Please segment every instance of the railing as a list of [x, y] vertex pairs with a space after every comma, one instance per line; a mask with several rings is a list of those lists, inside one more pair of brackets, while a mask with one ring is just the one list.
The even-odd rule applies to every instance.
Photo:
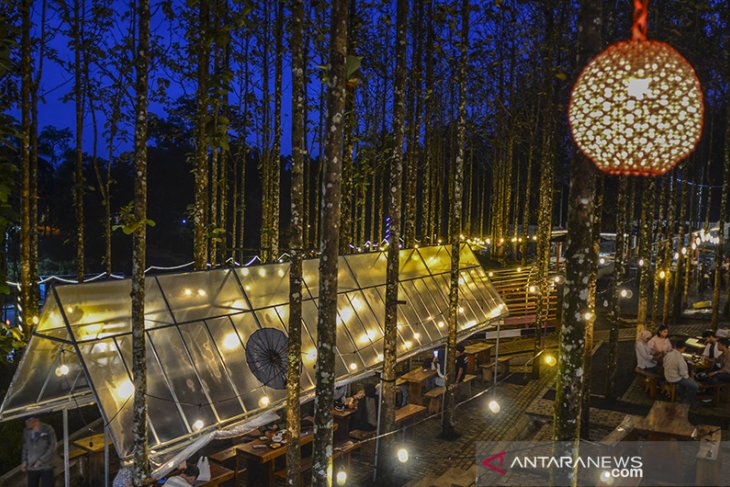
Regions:
[[[537, 317], [539, 294], [539, 283], [537, 279], [537, 272], [535, 266], [513, 266], [513, 267], [496, 270], [487, 270], [490, 281], [495, 287], [508, 308], [510, 313], [510, 317], [523, 324], [524, 319], [519, 321], [519, 317]], [[562, 277], [558, 274], [551, 272], [548, 279], [549, 292], [547, 302], [547, 320], [557, 320], [558, 290]]]

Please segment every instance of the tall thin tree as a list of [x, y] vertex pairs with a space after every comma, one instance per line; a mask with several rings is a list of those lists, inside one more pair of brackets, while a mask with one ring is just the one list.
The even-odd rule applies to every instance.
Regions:
[[315, 436], [313, 449], [312, 480], [313, 487], [327, 487], [331, 485], [333, 465], [333, 422], [332, 409], [334, 389], [338, 274], [338, 257], [341, 185], [341, 175], [342, 167], [346, 76], [348, 1], [333, 3], [331, 7], [331, 20], [329, 66], [327, 77], [328, 91], [325, 154], [321, 198], [320, 263], [319, 308], [317, 326], [316, 396], [314, 405], [315, 421], [314, 428]]
[[133, 234], [132, 257], [132, 369], [134, 385], [133, 414], [133, 474], [135, 486], [142, 486], [146, 480], [149, 470], [147, 432], [147, 405], [146, 400], [147, 384], [145, 324], [145, 281], [144, 272], [146, 259], [147, 193], [147, 174], [148, 78], [150, 55], [150, 7], [149, 0], [137, 0], [138, 36], [135, 65], [136, 69], [136, 88], [134, 150], [134, 212], [135, 228]]

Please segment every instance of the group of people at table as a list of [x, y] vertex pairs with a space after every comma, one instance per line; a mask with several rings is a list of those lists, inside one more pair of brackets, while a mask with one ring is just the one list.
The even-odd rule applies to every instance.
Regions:
[[[704, 345], [704, 349], [700, 355], [686, 355], [687, 343], [683, 338], [669, 339], [669, 328], [665, 325], [661, 325], [655, 334], [648, 330], [643, 330], [638, 337], [635, 347], [637, 363], [637, 367], [645, 372], [657, 374], [663, 377], [666, 382], [677, 386], [679, 394], [683, 396], [683, 402], [690, 404], [695, 400], [701, 385], [715, 385], [725, 383], [730, 383], [730, 354], [727, 350], [730, 346], [730, 339], [726, 337], [718, 338], [713, 330], [703, 331], [702, 338], [699, 342]], [[712, 398], [704, 398], [702, 402], [710, 402]]]

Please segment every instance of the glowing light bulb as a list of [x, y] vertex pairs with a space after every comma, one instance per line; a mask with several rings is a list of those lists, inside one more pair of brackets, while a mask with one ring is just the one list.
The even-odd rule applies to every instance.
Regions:
[[406, 463], [409, 459], [409, 455], [408, 450], [404, 448], [400, 448], [397, 452], [397, 456], [398, 460], [402, 463]]
[[408, 340], [404, 342], [405, 349], [406, 348], [411, 348], [412, 346], [412, 341]]
[[521, 272], [521, 267], [517, 267], [517, 271], [518, 273]]
[[494, 274], [491, 270], [488, 274], [488, 277], [493, 277]]
[[640, 78], [629, 78], [627, 86], [627, 90], [629, 97], [635, 98], [638, 100], [643, 100], [645, 95], [649, 94], [650, 91], [649, 86], [652, 79]]
[[500, 412], [501, 408], [499, 404], [496, 400], [493, 399], [489, 401], [488, 406], [489, 410], [494, 414], [496, 414]]
[[420, 338], [420, 333], [416, 332], [413, 335], [413, 337], [415, 340], [419, 340]]
[[491, 239], [489, 238], [486, 239], [486, 244], [491, 244]]
[[534, 293], [536, 291], [536, 287], [534, 285], [530, 285], [528, 289], [528, 290], [530, 293]]
[[554, 279], [555, 283], [560, 283], [561, 281], [561, 277], [556, 275]]
[[118, 399], [124, 400], [132, 396], [134, 392], [134, 387], [130, 380], [124, 379], [111, 390], [116, 395]]
[[355, 371], [357, 368], [357, 364], [355, 362], [351, 362], [349, 366], [350, 370]]
[[285, 273], [283, 269], [279, 269], [277, 272], [277, 275], [280, 277], [284, 277]]
[[620, 292], [620, 296], [623, 298], [626, 298], [628, 294], [628, 291], [626, 289], [622, 289]]
[[544, 363], [549, 366], [554, 366], [557, 362], [556, 358], [551, 354], [547, 354], [544, 358]]
[[439, 321], [437, 324], [437, 325], [439, 328], [443, 328], [445, 325], [446, 324], [442, 321]]
[[341, 486], [345, 485], [345, 484], [347, 480], [347, 474], [344, 470], [340, 470], [337, 474], [336, 479], [336, 483]]
[[587, 321], [592, 319], [593, 315], [590, 311], [588, 311], [584, 313], [584, 319], [587, 320]]
[[659, 277], [660, 279], [664, 279], [666, 277], [666, 273], [663, 269], [661, 272], [660, 270]]
[[38, 316], [36, 315], [37, 316], [33, 316], [32, 321], [33, 324], [36, 325], [38, 324], [39, 320]]
[[193, 423], [192, 427], [194, 431], [198, 431], [202, 429], [204, 425], [204, 423], [200, 418]]
[[459, 307], [458, 310], [459, 313], [463, 313], [464, 312], [464, 308], [463, 307]]
[[230, 351], [235, 349], [239, 346], [240, 342], [239, 338], [235, 332], [230, 333], [226, 334], [223, 340], [223, 348]]
[[438, 238], [437, 242], [440, 246], [442, 244], [442, 240], [440, 238], [439, 240]]
[[532, 239], [534, 241], [538, 240], [537, 239], [537, 236], [533, 236]]
[[686, 255], [687, 253], [687, 249], [686, 247], [682, 247], [681, 250], [682, 255]]
[[640, 260], [639, 258], [638, 264], [640, 267], [644, 265], [644, 260], [642, 257]]
[[378, 353], [376, 357], [377, 361], [381, 362], [382, 361], [384, 360], [384, 357], [382, 353]]
[[183, 292], [185, 296], [191, 296], [192, 294], [192, 290], [188, 288], [185, 288]]
[[316, 348], [311, 348], [307, 349], [309, 350], [305, 353], [305, 359], [309, 362], [313, 362], [316, 360], [317, 356], [317, 352]]
[[258, 275], [261, 277], [265, 277], [266, 276], [266, 272], [265, 268], [261, 267], [258, 271]]
[[55, 373], [58, 377], [64, 376], [68, 375], [69, 371], [70, 370], [68, 366], [64, 364], [63, 364], [56, 368]]
[[259, 399], [258, 404], [260, 408], [264, 408], [268, 406], [270, 404], [270, 400], [268, 396], [263, 396]]
[[198, 296], [203, 297], [207, 295], [206, 291], [202, 289], [198, 289], [197, 292]]
[[599, 264], [603, 265], [604, 263], [605, 265], [605, 258], [601, 257], [599, 260]]

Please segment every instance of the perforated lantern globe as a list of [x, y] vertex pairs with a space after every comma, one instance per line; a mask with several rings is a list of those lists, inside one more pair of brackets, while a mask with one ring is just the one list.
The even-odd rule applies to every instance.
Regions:
[[569, 107], [569, 120], [574, 140], [583, 153], [595, 163], [600, 170], [612, 174], [651, 176], [664, 174], [692, 152], [701, 135], [703, 116], [703, 98], [700, 83], [693, 68], [676, 50], [662, 42], [647, 40], [631, 40], [614, 44], [587, 65], [574, 86]]

